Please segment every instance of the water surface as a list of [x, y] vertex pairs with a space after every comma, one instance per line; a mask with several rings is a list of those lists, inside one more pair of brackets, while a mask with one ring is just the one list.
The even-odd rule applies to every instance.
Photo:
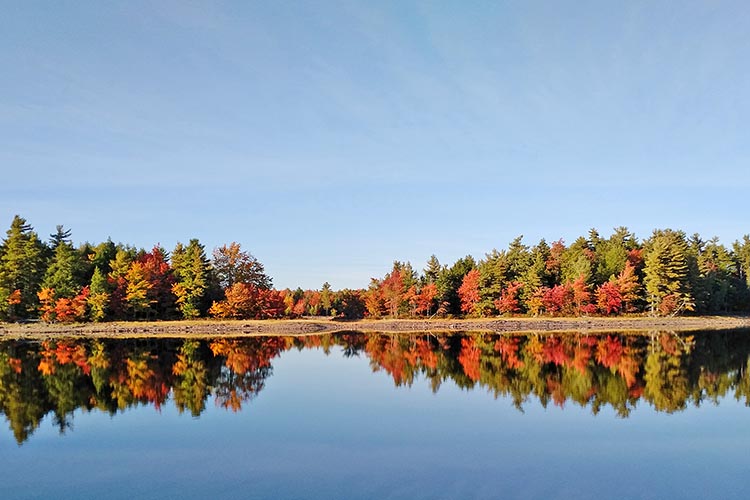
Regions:
[[750, 331], [688, 333], [652, 332], [641, 335], [511, 335], [459, 334], [449, 336], [356, 334], [209, 340], [51, 340], [43, 342], [0, 342], [0, 408], [8, 424], [0, 433], [3, 498], [162, 498], [167, 497], [314, 498], [744, 498], [748, 475], [750, 372]]

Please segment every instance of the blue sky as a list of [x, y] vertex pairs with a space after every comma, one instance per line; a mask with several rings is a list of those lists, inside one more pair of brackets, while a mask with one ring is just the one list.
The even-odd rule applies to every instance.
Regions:
[[419, 269], [433, 252], [446, 264], [468, 253], [478, 257], [524, 233], [527, 243], [562, 238], [569, 242], [594, 226], [604, 235], [623, 224], [644, 238], [656, 227], [673, 227], [730, 242], [749, 232], [747, 214], [750, 179], [747, 119], [750, 114], [750, 5], [744, 2], [496, 2], [41, 2], [4, 2], [0, 19], [0, 224], [7, 228], [14, 214], [21, 214], [44, 236], [61, 223], [72, 229], [75, 242], [111, 239], [148, 247], [158, 242], [168, 248], [197, 236], [209, 249], [235, 239], [263, 262], [278, 287], [318, 287], [327, 279], [335, 288], [366, 286], [370, 277], [385, 274], [394, 259], [409, 260]]

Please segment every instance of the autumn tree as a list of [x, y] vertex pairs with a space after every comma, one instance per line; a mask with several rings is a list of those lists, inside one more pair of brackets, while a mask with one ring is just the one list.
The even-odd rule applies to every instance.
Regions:
[[153, 247], [151, 251], [143, 254], [139, 259], [145, 273], [145, 278], [149, 284], [147, 292], [147, 299], [150, 305], [149, 317], [152, 313], [155, 317], [164, 319], [170, 316], [174, 311], [176, 299], [173, 289], [175, 282], [175, 278], [171, 267], [168, 261], [168, 256], [165, 250], [158, 245]]
[[503, 314], [513, 314], [521, 312], [520, 292], [523, 287], [523, 283], [516, 281], [511, 282], [502, 290], [500, 298], [495, 301], [495, 305], [498, 311]]
[[609, 281], [602, 284], [597, 290], [597, 304], [602, 313], [607, 315], [620, 313], [623, 306], [623, 297], [615, 281]]
[[233, 319], [263, 319], [280, 317], [283, 313], [285, 308], [284, 301], [282, 294], [275, 290], [260, 288], [252, 284], [240, 283], [235, 283], [225, 291], [225, 300], [214, 302], [208, 313], [215, 317]]
[[475, 313], [475, 309], [480, 299], [479, 288], [480, 272], [476, 269], [472, 269], [463, 278], [462, 283], [457, 292], [461, 303], [461, 311], [465, 314], [470, 314]]
[[239, 243], [233, 242], [228, 245], [224, 245], [214, 250], [213, 255], [213, 267], [218, 284], [222, 289], [226, 289], [236, 283], [242, 283], [254, 286], [263, 289], [270, 289], [272, 285], [272, 281], [270, 277], [265, 274], [264, 266], [251, 254], [242, 250]]
[[133, 318], [143, 315], [148, 315], [151, 309], [152, 301], [150, 291], [152, 284], [148, 278], [148, 273], [143, 263], [139, 261], [135, 261], [130, 266], [125, 276], [126, 289], [125, 290], [125, 302]]

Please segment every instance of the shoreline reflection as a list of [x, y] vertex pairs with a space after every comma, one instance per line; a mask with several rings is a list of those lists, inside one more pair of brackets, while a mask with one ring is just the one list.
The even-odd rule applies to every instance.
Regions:
[[686, 334], [656, 331], [645, 334], [557, 334], [501, 335], [474, 333], [443, 335], [408, 335], [347, 333], [316, 336], [203, 339], [51, 339], [40, 342], [0, 341], [0, 409], [19, 445], [27, 441], [49, 413], [62, 434], [70, 429], [74, 410], [101, 411], [114, 415], [132, 406], [147, 405], [158, 410], [170, 401], [181, 412], [200, 417], [209, 399], [229, 411], [242, 411], [264, 390], [266, 380], [273, 374], [273, 360], [288, 350], [322, 349], [327, 355], [339, 348], [345, 357], [358, 356], [367, 358], [373, 371], [387, 373], [397, 387], [409, 386], [422, 379], [436, 392], [447, 380], [464, 389], [484, 389], [496, 398], [507, 398], [522, 412], [525, 404], [558, 405], [573, 404], [589, 408], [595, 414], [608, 405], [621, 417], [627, 418], [641, 400], [657, 412], [675, 412], [732, 397], [750, 407], [750, 338], [747, 331], [693, 332]]

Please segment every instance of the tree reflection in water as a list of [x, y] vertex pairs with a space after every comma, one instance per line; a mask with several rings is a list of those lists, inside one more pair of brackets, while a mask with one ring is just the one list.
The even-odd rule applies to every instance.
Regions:
[[677, 412], [692, 404], [715, 403], [729, 395], [750, 407], [750, 339], [746, 330], [681, 334], [670, 332], [652, 332], [636, 334], [554, 334], [498, 335], [481, 333], [399, 335], [350, 333], [300, 337], [266, 337], [213, 339], [111, 340], [56, 339], [39, 342], [19, 341], [0, 341], [0, 407], [18, 443], [24, 443], [49, 413], [62, 433], [71, 427], [75, 409], [104, 411], [113, 415], [131, 406], [146, 405], [159, 409], [170, 400], [180, 412], [200, 416], [210, 398], [226, 410], [239, 411], [260, 394], [272, 372], [272, 360], [288, 349], [322, 349], [328, 356], [335, 345], [344, 357], [367, 357], [373, 370], [387, 372], [396, 386], [410, 386], [421, 378], [436, 392], [447, 379], [463, 389], [482, 388], [496, 397], [508, 398], [520, 410], [533, 400], [544, 406], [574, 404], [589, 408], [595, 414], [608, 405], [621, 417], [627, 417], [639, 401], [644, 401], [660, 412]]

